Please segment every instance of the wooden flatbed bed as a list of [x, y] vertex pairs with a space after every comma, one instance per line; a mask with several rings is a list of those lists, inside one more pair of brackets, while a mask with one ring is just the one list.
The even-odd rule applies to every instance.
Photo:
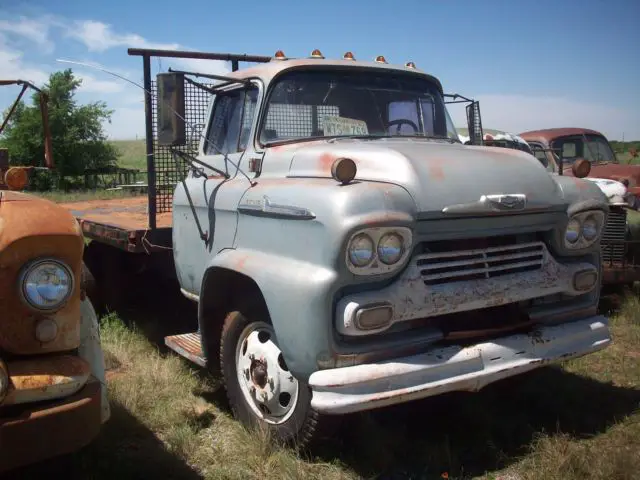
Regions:
[[60, 205], [69, 210], [78, 220], [85, 236], [93, 240], [108, 244], [129, 252], [144, 252], [149, 253], [155, 250], [165, 250], [171, 247], [171, 238], [172, 216], [171, 212], [164, 212], [156, 215], [156, 230], [149, 229], [148, 201], [146, 195], [134, 197], [61, 203]]

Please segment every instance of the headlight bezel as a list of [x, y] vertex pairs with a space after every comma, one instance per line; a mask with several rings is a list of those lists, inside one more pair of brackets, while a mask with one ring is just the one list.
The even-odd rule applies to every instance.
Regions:
[[[569, 217], [564, 229], [562, 237], [564, 248], [570, 251], [576, 251], [589, 249], [595, 244], [600, 242], [605, 226], [605, 222], [606, 216], [603, 210], [586, 210], [575, 213]], [[584, 224], [587, 219], [592, 219], [595, 221], [597, 232], [595, 236], [591, 239], [585, 238], [584, 231]], [[567, 238], [567, 234], [569, 230], [569, 225], [574, 221], [579, 224], [579, 235], [575, 242], [570, 242]]]
[[[74, 273], [71, 267], [66, 263], [59, 259], [51, 257], [41, 257], [28, 262], [22, 267], [18, 276], [17, 286], [21, 300], [27, 307], [36, 312], [43, 313], [51, 313], [61, 310], [69, 301], [72, 297], [76, 287], [76, 281]], [[34, 302], [30, 299], [26, 289], [26, 281], [29, 275], [37, 268], [46, 264], [52, 264], [64, 271], [68, 277], [69, 287], [65, 296], [57, 303], [43, 307]]]
[[[413, 240], [413, 233], [410, 228], [401, 226], [386, 226], [382, 227], [366, 227], [358, 229], [351, 233], [345, 244], [344, 255], [344, 261], [349, 271], [354, 274], [359, 275], [379, 275], [395, 271], [403, 265], [410, 254]], [[365, 266], [356, 266], [351, 262], [349, 252], [353, 241], [361, 234], [366, 234], [373, 241], [373, 254], [371, 259]], [[378, 251], [380, 240], [387, 235], [396, 233], [402, 240], [402, 252], [398, 260], [390, 264], [386, 264], [379, 258]]]

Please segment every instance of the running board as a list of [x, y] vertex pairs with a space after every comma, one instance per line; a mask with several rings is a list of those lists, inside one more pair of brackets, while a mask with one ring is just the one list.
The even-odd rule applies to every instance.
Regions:
[[198, 333], [188, 333], [186, 334], [175, 335], [165, 337], [165, 342], [166, 346], [181, 356], [202, 367], [206, 367], [206, 360], [202, 351], [201, 344], [201, 335]]

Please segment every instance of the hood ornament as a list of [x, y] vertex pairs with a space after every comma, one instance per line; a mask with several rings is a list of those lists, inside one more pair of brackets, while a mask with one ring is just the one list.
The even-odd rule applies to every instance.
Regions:
[[480, 202], [487, 203], [493, 208], [500, 211], [507, 210], [521, 210], [525, 208], [527, 199], [525, 194], [498, 194], [494, 195], [483, 195], [480, 200]]
[[[498, 194], [482, 195], [478, 201], [465, 204], [458, 204], [447, 206], [442, 210], [443, 213], [453, 215], [467, 215], [495, 213], [515, 212], [523, 210], [527, 205], [527, 195], [518, 193], [516, 194]], [[533, 206], [535, 210], [541, 210], [551, 207], [547, 204], [537, 204]]]

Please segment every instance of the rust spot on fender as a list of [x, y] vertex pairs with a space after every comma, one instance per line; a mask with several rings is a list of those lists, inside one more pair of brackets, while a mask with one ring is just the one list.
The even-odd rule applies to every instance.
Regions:
[[439, 161], [438, 163], [434, 163], [430, 165], [429, 166], [429, 172], [430, 176], [433, 180], [440, 181], [444, 180], [445, 178], [444, 171]]
[[247, 256], [249, 255], [245, 255], [236, 260], [234, 267], [238, 270], [242, 270], [244, 267], [249, 257]]
[[363, 218], [363, 224], [370, 226], [380, 223], [399, 222], [404, 223], [408, 223], [412, 221], [412, 217], [409, 215], [404, 213], [387, 210], [369, 214]]
[[579, 190], [585, 190], [587, 187], [586, 181], [582, 179], [578, 178], [572, 177], [573, 181], [578, 189]]

